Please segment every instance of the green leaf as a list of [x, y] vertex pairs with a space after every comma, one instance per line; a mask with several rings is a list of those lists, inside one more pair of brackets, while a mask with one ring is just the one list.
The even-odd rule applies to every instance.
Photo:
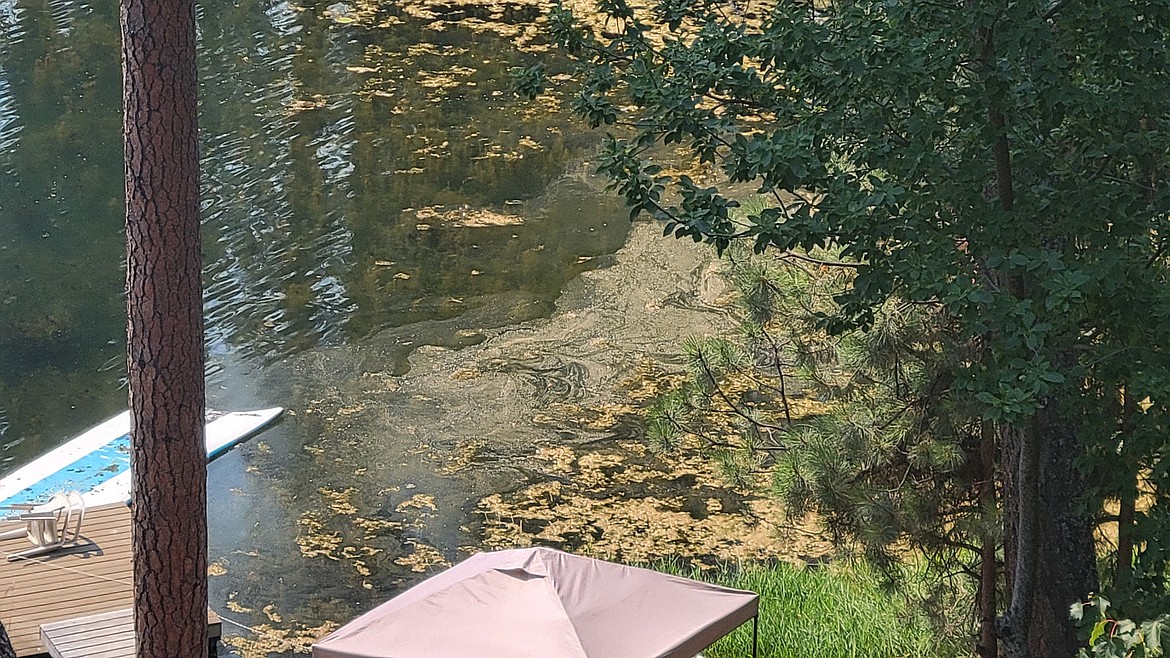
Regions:
[[1093, 627], [1089, 637], [1089, 645], [1095, 645], [1099, 638], [1103, 636], [1108, 625], [1112, 623], [1110, 620], [1104, 619], [1096, 623]]

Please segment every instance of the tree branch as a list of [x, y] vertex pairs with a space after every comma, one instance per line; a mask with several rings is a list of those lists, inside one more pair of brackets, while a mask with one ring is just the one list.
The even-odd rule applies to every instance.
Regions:
[[775, 255], [778, 260], [794, 259], [817, 265], [831, 267], [836, 267], [850, 269], [859, 269], [864, 264], [821, 259], [791, 251], [786, 251]]

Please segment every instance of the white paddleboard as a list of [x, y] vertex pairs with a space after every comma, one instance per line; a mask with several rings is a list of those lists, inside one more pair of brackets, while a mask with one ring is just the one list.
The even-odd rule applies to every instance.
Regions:
[[[58, 491], [76, 490], [82, 493], [88, 506], [129, 500], [131, 485], [129, 463], [130, 412], [127, 411], [93, 428], [17, 470], [0, 480], [0, 506], [42, 502]], [[206, 447], [209, 461], [232, 446], [260, 430], [278, 417], [284, 409], [277, 407], [263, 410], [217, 414], [209, 413], [206, 429]]]

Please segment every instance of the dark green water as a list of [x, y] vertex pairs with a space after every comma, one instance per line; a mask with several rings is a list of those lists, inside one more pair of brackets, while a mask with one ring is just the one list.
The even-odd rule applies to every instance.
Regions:
[[[545, 315], [564, 283], [621, 245], [628, 227], [619, 208], [588, 183], [563, 180], [564, 167], [589, 144], [557, 104], [534, 108], [511, 99], [505, 71], [522, 60], [507, 33], [450, 20], [441, 25], [401, 4], [212, 0], [199, 6], [205, 277], [210, 399], [222, 407], [285, 403], [251, 387], [264, 370], [298, 352], [362, 340], [382, 330], [477, 313], [488, 324]], [[68, 0], [0, 0], [0, 475], [123, 408], [123, 238], [118, 31], [115, 3]], [[419, 332], [388, 355], [390, 372], [402, 372], [410, 350], [422, 343], [458, 344], [466, 335]], [[536, 15], [533, 6], [485, 16], [512, 29]], [[510, 295], [509, 308], [492, 311], [503, 293]]]

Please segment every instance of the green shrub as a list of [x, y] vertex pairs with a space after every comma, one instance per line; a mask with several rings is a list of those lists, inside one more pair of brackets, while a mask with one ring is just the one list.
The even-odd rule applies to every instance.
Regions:
[[1154, 619], [1142, 622], [1113, 618], [1109, 613], [1110, 601], [1097, 595], [1087, 602], [1074, 604], [1071, 611], [1073, 620], [1084, 630], [1088, 632], [1088, 647], [1078, 652], [1078, 658], [1159, 658], [1169, 655], [1170, 645], [1170, 613], [1161, 615]]

